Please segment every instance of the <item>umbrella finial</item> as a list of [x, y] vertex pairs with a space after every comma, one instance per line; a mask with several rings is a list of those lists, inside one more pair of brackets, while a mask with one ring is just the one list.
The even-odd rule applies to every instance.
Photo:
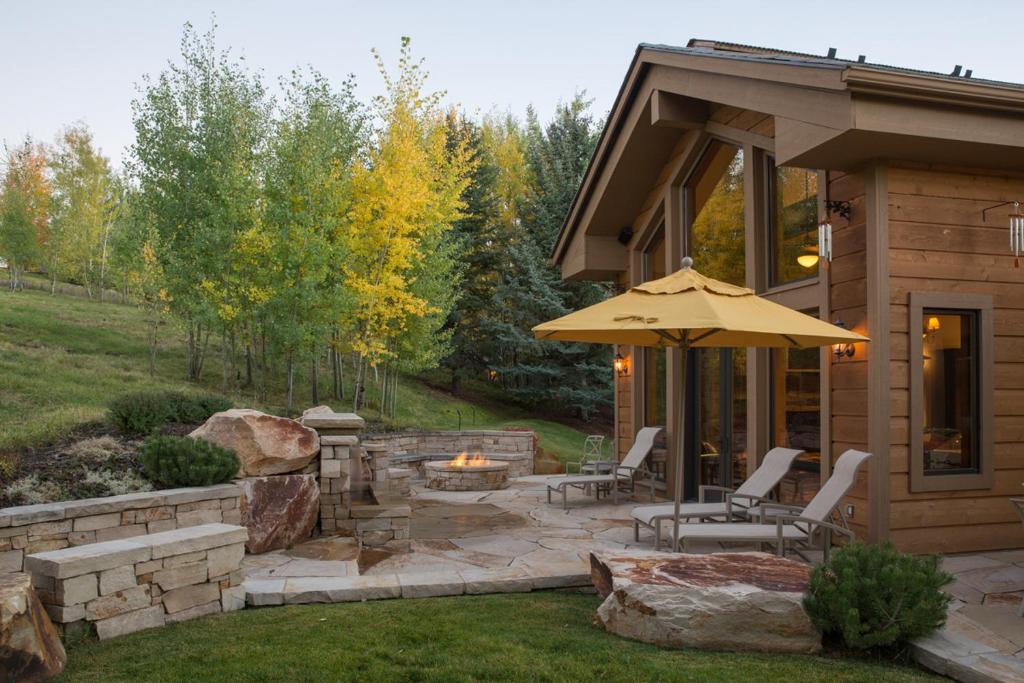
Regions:
[[681, 266], [683, 270], [690, 270], [693, 264], [693, 259], [688, 256], [682, 258], [681, 262]]

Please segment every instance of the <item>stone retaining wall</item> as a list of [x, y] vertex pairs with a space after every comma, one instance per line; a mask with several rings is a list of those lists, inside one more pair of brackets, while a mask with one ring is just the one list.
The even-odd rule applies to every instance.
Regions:
[[239, 524], [241, 520], [239, 500], [240, 490], [234, 483], [207, 487], [196, 487], [137, 493], [98, 498], [5, 508], [0, 510], [0, 571], [22, 571], [26, 555], [94, 543], [126, 538], [211, 523]]
[[246, 603], [241, 568], [247, 532], [243, 527], [223, 524], [207, 524], [199, 526], [30, 555], [25, 560], [26, 569], [31, 575], [34, 588], [50, 617], [67, 634], [94, 631], [102, 639], [211, 614], [242, 609]]

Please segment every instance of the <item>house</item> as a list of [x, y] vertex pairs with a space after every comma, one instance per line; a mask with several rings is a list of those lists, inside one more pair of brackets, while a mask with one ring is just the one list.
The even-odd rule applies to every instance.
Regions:
[[[639, 427], [663, 424], [671, 435], [681, 390], [688, 392], [684, 490], [694, 497], [700, 484], [736, 486], [771, 446], [795, 446], [806, 451], [780, 488], [784, 500], [807, 500], [827, 477], [831, 461], [848, 448], [868, 449], [876, 457], [842, 508], [860, 539], [891, 542], [909, 552], [949, 552], [1024, 547], [1024, 531], [1008, 498], [1024, 492], [1024, 271], [1017, 257], [1024, 244], [1024, 218], [1015, 202], [1024, 201], [1024, 85], [983, 80], [958, 66], [948, 75], [838, 58], [693, 39], [686, 47], [639, 45], [614, 104], [602, 137], [555, 246], [552, 258], [567, 279], [613, 280], [622, 289], [673, 271], [687, 254], [701, 273], [755, 289], [761, 296], [866, 334], [873, 342], [849, 347], [800, 350], [690, 350], [687, 387], [679, 387], [680, 351], [622, 347], [616, 392], [617, 449], [624, 454]], [[670, 455], [661, 452], [655, 463], [666, 486], [672, 486]]]

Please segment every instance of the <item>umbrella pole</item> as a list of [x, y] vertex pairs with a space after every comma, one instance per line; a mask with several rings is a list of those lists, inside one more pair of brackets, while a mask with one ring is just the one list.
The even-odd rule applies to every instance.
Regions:
[[687, 369], [689, 344], [684, 344], [679, 347], [682, 353], [680, 378], [681, 386], [677, 412], [677, 428], [674, 436], [675, 468], [674, 491], [674, 510], [672, 548], [672, 552], [678, 552], [679, 542], [680, 509], [683, 485], [683, 469], [685, 438], [684, 439], [686, 412], [685, 407], [687, 395]]

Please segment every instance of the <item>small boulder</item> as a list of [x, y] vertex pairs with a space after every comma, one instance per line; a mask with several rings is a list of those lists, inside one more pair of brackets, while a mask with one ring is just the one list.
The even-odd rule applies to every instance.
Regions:
[[239, 482], [242, 491], [241, 506], [241, 524], [249, 530], [249, 536], [246, 546], [247, 552], [257, 554], [285, 548], [309, 538], [317, 522], [319, 511], [319, 487], [315, 475], [279, 475], [245, 478]]
[[251, 409], [233, 409], [212, 415], [205, 423], [190, 434], [192, 438], [202, 439], [232, 450], [237, 454], [240, 464], [239, 476], [261, 476], [294, 472], [304, 469], [319, 452], [319, 439], [316, 431], [290, 419], [273, 416]]
[[7, 681], [23, 681], [27, 682], [44, 681], [54, 677], [63, 671], [66, 661], [66, 653], [56, 630], [31, 586], [29, 574], [21, 573], [0, 574], [0, 679]]
[[330, 406], [323, 404], [303, 410], [304, 411], [298, 421], [303, 422], [307, 416], [321, 415], [328, 414], [333, 414], [334, 410]]
[[621, 551], [607, 554], [591, 554], [591, 572], [594, 585], [605, 600], [598, 610], [598, 619], [608, 630], [621, 636], [666, 647], [794, 653], [814, 653], [821, 649], [821, 637], [803, 608], [802, 601], [809, 583], [809, 567], [802, 563], [764, 553], [719, 553], [707, 555], [683, 555], [646, 551]]

